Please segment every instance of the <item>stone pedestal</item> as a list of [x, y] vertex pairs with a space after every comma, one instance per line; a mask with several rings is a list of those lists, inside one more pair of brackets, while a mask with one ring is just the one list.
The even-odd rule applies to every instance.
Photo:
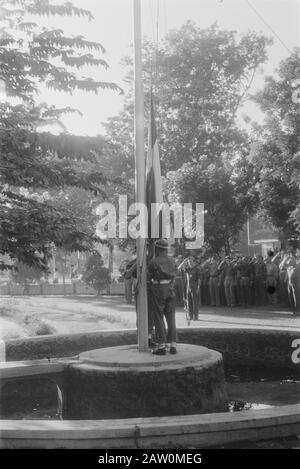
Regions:
[[65, 401], [63, 414], [65, 419], [105, 419], [193, 414], [225, 411], [227, 397], [226, 393], [222, 357], [220, 353], [203, 347], [179, 343], [177, 355], [156, 356], [148, 352], [138, 352], [137, 346], [130, 345], [100, 349], [82, 353], [78, 363], [70, 364], [65, 370]]

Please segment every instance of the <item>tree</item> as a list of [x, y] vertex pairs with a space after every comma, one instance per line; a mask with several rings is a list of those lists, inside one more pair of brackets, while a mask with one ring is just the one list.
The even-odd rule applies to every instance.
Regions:
[[208, 158], [204, 157], [197, 163], [186, 163], [176, 171], [168, 173], [165, 183], [167, 193], [170, 202], [179, 202], [204, 203], [205, 214], [204, 219], [204, 239], [206, 246], [211, 248], [214, 252], [219, 252], [224, 249], [228, 253], [237, 240], [240, 232], [249, 215], [254, 212], [257, 202], [256, 194], [252, 189], [254, 181], [254, 175], [251, 166], [243, 164], [239, 161], [234, 164], [229, 161], [218, 161], [218, 163], [209, 163]]
[[25, 286], [35, 280], [40, 280], [43, 274], [43, 273], [40, 269], [29, 267], [29, 266], [22, 263], [15, 263], [14, 268], [11, 273], [12, 280], [17, 283], [22, 284]]
[[[270, 41], [263, 36], [253, 33], [246, 34], [238, 39], [233, 31], [222, 31], [215, 25], [207, 29], [201, 29], [191, 22], [188, 22], [179, 29], [172, 31], [158, 46], [148, 43], [144, 43], [144, 65], [146, 89], [146, 97], [151, 84], [154, 92], [162, 172], [165, 177], [165, 187], [167, 195], [181, 202], [201, 202], [205, 204], [205, 238], [209, 245], [218, 251], [222, 248], [229, 250], [230, 246], [236, 239], [247, 218], [255, 209], [257, 200], [253, 187], [256, 181], [252, 163], [247, 160], [251, 143], [248, 134], [239, 128], [236, 122], [237, 111], [247, 98], [253, 78], [267, 58], [266, 48]], [[118, 160], [111, 165], [122, 163], [128, 170], [128, 177], [132, 177], [134, 166], [132, 139], [128, 137], [133, 135], [132, 119], [133, 111], [130, 89], [123, 111], [117, 116], [109, 120], [106, 129], [108, 139], [112, 141], [112, 157]], [[126, 80], [131, 81], [131, 68]], [[131, 59], [124, 62], [131, 67]]]
[[300, 49], [296, 49], [290, 57], [280, 63], [278, 74], [278, 78], [270, 77], [265, 78], [265, 87], [252, 98], [260, 107], [266, 115], [264, 124], [260, 126], [255, 124], [252, 149], [250, 156], [251, 161], [255, 166], [259, 176], [258, 189], [260, 205], [260, 215], [277, 229], [283, 245], [288, 238], [300, 235], [300, 221], [299, 217], [300, 209], [300, 123], [299, 100], [292, 99], [295, 91], [294, 85], [299, 78], [300, 66]]
[[[247, 135], [237, 125], [235, 120], [237, 111], [247, 98], [253, 78], [267, 58], [266, 47], [271, 41], [265, 37], [252, 32], [244, 35], [238, 40], [234, 31], [222, 31], [215, 24], [207, 29], [201, 29], [189, 21], [180, 28], [169, 33], [163, 41], [157, 45], [148, 42], [144, 43], [144, 65], [146, 104], [149, 90], [152, 84], [156, 110], [158, 134], [160, 143], [162, 172], [177, 170], [184, 162], [197, 161], [205, 154], [212, 163], [224, 154], [234, 157], [236, 153], [246, 155], [249, 151]], [[108, 138], [113, 142], [117, 158], [123, 162], [125, 167], [131, 162], [129, 174], [132, 174], [134, 158], [132, 145], [133, 123], [132, 88], [130, 88], [123, 111], [117, 116], [109, 120], [106, 130]], [[130, 68], [126, 78], [130, 83], [132, 76], [132, 66], [131, 59], [126, 59], [125, 63]]]
[[[36, 100], [41, 82], [49, 88], [71, 93], [76, 89], [97, 92], [101, 89], [121, 90], [115, 84], [76, 75], [71, 69], [91, 65], [107, 68], [109, 64], [102, 58], [94, 55], [106, 52], [101, 44], [85, 40], [82, 36], [68, 37], [60, 30], [55, 30], [40, 26], [30, 18], [55, 15], [80, 16], [92, 19], [91, 13], [86, 10], [74, 7], [70, 2], [60, 5], [55, 5], [49, 0], [0, 0], [0, 8], [2, 15], [0, 21], [0, 80], [4, 85], [8, 98], [14, 98], [18, 102], [6, 101], [0, 102], [0, 166], [1, 172], [0, 215], [1, 225], [0, 254], [5, 254], [26, 264], [46, 270], [53, 244], [68, 250], [84, 251], [93, 249], [96, 236], [81, 229], [72, 213], [66, 213], [63, 208], [58, 209], [40, 196], [39, 191], [62, 188], [67, 186], [84, 188], [102, 194], [107, 179], [100, 170], [94, 152], [94, 142], [84, 158], [69, 145], [58, 151], [58, 138], [46, 138], [45, 134], [38, 132], [44, 126], [57, 120], [65, 112], [75, 112], [69, 108], [58, 109], [44, 104], [37, 104]], [[1, 260], [0, 267], [6, 268], [7, 264]]]
[[97, 292], [98, 296], [103, 290], [107, 288], [110, 282], [110, 276], [109, 269], [104, 266], [104, 262], [102, 257], [99, 252], [95, 251], [88, 259], [82, 279], [86, 284], [93, 287]]

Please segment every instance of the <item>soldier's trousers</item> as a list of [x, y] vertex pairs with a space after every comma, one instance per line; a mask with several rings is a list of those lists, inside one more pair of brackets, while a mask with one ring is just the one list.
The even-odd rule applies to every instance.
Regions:
[[184, 302], [183, 300], [184, 298], [184, 286], [182, 277], [176, 277], [175, 280], [174, 285], [174, 289], [176, 300], [176, 304], [182, 306], [183, 306]]
[[241, 277], [239, 281], [240, 283], [241, 303], [244, 306], [249, 306], [250, 302], [251, 295], [250, 294], [250, 278], [248, 277]]
[[226, 278], [225, 276], [224, 284], [226, 300], [227, 306], [235, 306], [236, 302], [235, 296], [236, 284], [233, 278], [227, 276]]
[[210, 277], [209, 282], [209, 288], [211, 303], [212, 306], [220, 306], [220, 299], [219, 286], [219, 282], [218, 277]]
[[288, 288], [287, 281], [287, 275], [286, 271], [280, 271], [279, 276], [279, 299], [280, 305], [287, 307], [289, 306]]
[[[175, 295], [172, 287], [168, 284], [161, 284], [159, 285], [151, 285], [151, 300], [154, 323], [155, 327], [156, 339], [159, 345], [162, 345], [168, 343], [176, 343], [176, 333], [175, 310]], [[167, 325], [167, 332], [165, 325], [164, 318], [166, 319]]]
[[236, 304], [239, 305], [244, 305], [243, 291], [243, 284], [242, 277], [240, 277], [236, 279], [235, 295], [236, 295]]
[[201, 292], [197, 290], [198, 285], [196, 284], [197, 285], [192, 285], [190, 286], [189, 297], [189, 315], [190, 319], [194, 320], [198, 320], [199, 310], [199, 309], [201, 305]]
[[288, 282], [288, 294], [290, 306], [294, 313], [296, 311], [297, 307], [297, 299], [295, 286], [292, 282]]
[[210, 301], [209, 284], [209, 279], [205, 279], [202, 283], [201, 290], [202, 297], [201, 298], [201, 304], [206, 305], [210, 305]]
[[224, 282], [223, 280], [219, 280], [219, 284], [220, 298], [220, 303], [222, 306], [226, 306], [226, 298], [225, 293]]
[[295, 313], [298, 317], [300, 314], [300, 277], [298, 276], [299, 277], [294, 277], [293, 282], [293, 284], [295, 292], [295, 300], [296, 298], [295, 304], [294, 315]]

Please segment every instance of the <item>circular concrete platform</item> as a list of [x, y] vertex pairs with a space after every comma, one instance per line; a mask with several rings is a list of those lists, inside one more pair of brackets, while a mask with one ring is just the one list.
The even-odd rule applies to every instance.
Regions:
[[225, 410], [227, 398], [222, 356], [219, 352], [199, 346], [178, 343], [176, 355], [155, 356], [148, 352], [139, 352], [137, 346], [130, 345], [93, 350], [80, 354], [78, 363], [69, 364], [65, 371], [65, 394], [66, 398], [63, 413], [64, 418], [71, 419], [102, 419], [157, 416], [215, 412]]
[[180, 344], [176, 347], [178, 352], [175, 356], [168, 353], [164, 356], [160, 356], [154, 355], [150, 352], [139, 352], [137, 345], [130, 345], [113, 347], [88, 351], [80, 354], [79, 358], [82, 362], [107, 367], [146, 367], [153, 366], [157, 367], [173, 365], [197, 363], [199, 365], [205, 365], [219, 358], [220, 354], [219, 353], [201, 346], [198, 346], [186, 344]]

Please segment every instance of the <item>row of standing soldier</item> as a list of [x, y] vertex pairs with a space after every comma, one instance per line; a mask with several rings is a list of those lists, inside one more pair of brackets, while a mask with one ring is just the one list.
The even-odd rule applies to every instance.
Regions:
[[[269, 251], [266, 259], [259, 255], [254, 257], [226, 256], [221, 262], [215, 255], [207, 259], [200, 255], [196, 256], [190, 255], [185, 259], [181, 256], [177, 256], [176, 263], [167, 253], [169, 244], [164, 240], [157, 240], [155, 244], [155, 256], [147, 262], [148, 329], [149, 345], [155, 349], [151, 352], [162, 356], [166, 353], [168, 343], [170, 353], [176, 353], [175, 302], [184, 304], [188, 315], [188, 320], [198, 320], [199, 310], [202, 305], [221, 306], [232, 306], [241, 305], [246, 307], [252, 305], [275, 304], [279, 300], [282, 305], [289, 303], [295, 314], [300, 313], [300, 259], [291, 251], [287, 253], [280, 252], [275, 257], [273, 252]], [[137, 284], [137, 271], [136, 260], [134, 259], [121, 269], [125, 281], [134, 279]], [[166, 319], [168, 330], [164, 327]]]
[[294, 313], [300, 312], [300, 262], [295, 253], [291, 250], [286, 253], [280, 252], [275, 255], [270, 250], [265, 260], [260, 254], [253, 257], [247, 256], [228, 255], [221, 261], [216, 255], [205, 259], [202, 255], [191, 255], [183, 259], [183, 255], [176, 258], [177, 272], [174, 287], [178, 304], [184, 305], [187, 312], [189, 320], [198, 320], [200, 307], [204, 305], [233, 307], [238, 306], [246, 307], [251, 306], [274, 305], [279, 304], [284, 307], [290, 306]]

